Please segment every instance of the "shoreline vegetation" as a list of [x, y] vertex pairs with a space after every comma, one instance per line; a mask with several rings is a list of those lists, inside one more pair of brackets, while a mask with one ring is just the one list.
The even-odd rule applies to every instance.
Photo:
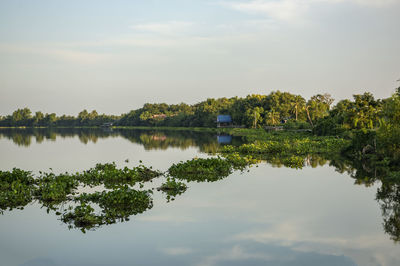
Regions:
[[[143, 107], [118, 116], [112, 115], [99, 114], [94, 110], [90, 112], [86, 110], [81, 111], [77, 117], [64, 115], [57, 117], [55, 113], [45, 114], [39, 111], [33, 115], [30, 109], [26, 108], [16, 110], [10, 115], [0, 117], [0, 127], [18, 127], [34, 128], [38, 127], [63, 128], [90, 128], [103, 126], [124, 129], [134, 128], [138, 129], [187, 130], [202, 132], [218, 132], [236, 135], [243, 135], [257, 139], [259, 134], [263, 135], [265, 131], [248, 131], [249, 127], [255, 130], [277, 127], [282, 128], [286, 131], [311, 131], [313, 136], [333, 136], [340, 138], [352, 140], [352, 145], [346, 152], [357, 158], [374, 152], [380, 160], [390, 160], [392, 164], [400, 162], [400, 86], [391, 97], [384, 99], [375, 99], [371, 93], [353, 95], [353, 100], [340, 100], [333, 106], [334, 99], [328, 94], [318, 94], [307, 100], [300, 95], [296, 95], [286, 92], [274, 91], [267, 95], [249, 95], [244, 98], [235, 97], [229, 98], [210, 99], [191, 105], [185, 103], [168, 105], [164, 103], [156, 104], [145, 103]], [[216, 128], [217, 115], [230, 115], [232, 123], [230, 128]], [[301, 135], [302, 132], [295, 132]]]
[[[217, 115], [231, 115], [231, 126], [249, 128], [262, 128], [266, 126], [278, 126], [285, 122], [285, 128], [295, 128], [310, 129], [314, 127], [320, 119], [330, 115], [333, 111], [348, 112], [347, 118], [343, 126], [351, 128], [360, 128], [364, 127], [371, 128], [377, 124], [373, 117], [378, 115], [386, 99], [375, 99], [372, 94], [367, 92], [359, 95], [354, 95], [354, 100], [342, 100], [332, 107], [334, 100], [329, 94], [317, 94], [307, 100], [300, 95], [277, 91], [273, 91], [267, 95], [253, 94], [243, 98], [238, 97], [213, 99], [213, 98], [191, 105], [184, 103], [177, 104], [155, 103], [146, 103], [142, 107], [120, 115], [112, 115], [100, 114], [95, 110], [89, 111], [83, 109], [77, 116], [65, 115], [58, 116], [54, 113], [45, 113], [38, 111], [34, 113], [28, 108], [19, 109], [8, 115], [0, 116], [0, 127], [82, 127], [113, 126], [176, 127], [206, 127], [211, 128], [216, 127], [216, 121]], [[355, 117], [351, 114], [350, 109], [363, 109], [363, 117]], [[369, 113], [364, 107], [372, 107]]]

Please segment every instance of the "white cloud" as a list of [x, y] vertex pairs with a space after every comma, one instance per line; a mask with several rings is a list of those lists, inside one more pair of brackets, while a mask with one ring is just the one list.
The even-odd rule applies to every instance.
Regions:
[[251, 240], [260, 243], [269, 243], [290, 248], [293, 250], [305, 252], [316, 252], [322, 254], [342, 254], [353, 259], [359, 265], [391, 265], [390, 260], [397, 261], [397, 249], [386, 236], [380, 233], [372, 233], [368, 235], [343, 236], [329, 235], [318, 236], [314, 234], [312, 229], [309, 228], [309, 223], [288, 221], [280, 224], [269, 229], [245, 233], [241, 233], [233, 237], [232, 240]]
[[308, 5], [306, 5], [300, 1], [287, 0], [277, 1], [272, 1], [254, 0], [256, 1], [244, 2], [239, 2], [228, 4], [227, 5], [236, 10], [249, 13], [264, 14], [274, 19], [285, 21], [290, 21], [295, 19], [299, 19], [300, 15], [304, 13], [308, 9]]
[[201, 266], [210, 266], [217, 265], [220, 263], [218, 262], [226, 261], [224, 262], [231, 261], [241, 260], [252, 259], [258, 259], [266, 261], [270, 261], [272, 258], [269, 254], [261, 253], [252, 253], [248, 252], [242, 248], [238, 245], [236, 245], [230, 249], [224, 250], [219, 253], [215, 255], [206, 257], [196, 265]]
[[230, 2], [222, 2], [223, 5], [235, 10], [248, 13], [257, 14], [263, 14], [275, 20], [287, 22], [301, 22], [309, 9], [316, 4], [330, 4], [349, 3], [362, 6], [375, 7], [383, 7], [400, 2], [400, 0], [254, 0], [250, 1]]
[[193, 22], [181, 21], [168, 21], [170, 22], [157, 23], [153, 23], [139, 24], [131, 26], [131, 29], [142, 32], [147, 32], [165, 35], [177, 34], [187, 32], [189, 28], [193, 26]]
[[183, 247], [170, 247], [172, 248], [168, 248], [162, 249], [163, 252], [168, 255], [175, 256], [184, 255], [192, 253], [193, 251], [192, 249]]

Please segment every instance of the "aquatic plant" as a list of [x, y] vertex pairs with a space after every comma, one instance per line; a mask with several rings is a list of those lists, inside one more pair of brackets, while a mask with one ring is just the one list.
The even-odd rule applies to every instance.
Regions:
[[[47, 213], [51, 210], [55, 211], [57, 215], [61, 215], [61, 220], [70, 226], [82, 229], [83, 231], [106, 224], [129, 220], [129, 216], [139, 214], [152, 207], [151, 191], [138, 191], [129, 187], [135, 184], [150, 181], [155, 177], [159, 176], [163, 173], [151, 169], [142, 165], [132, 168], [125, 167], [119, 170], [114, 162], [108, 164], [97, 164], [95, 167], [81, 173], [70, 174], [68, 173], [56, 174], [52, 172], [39, 172], [38, 176], [34, 178], [31, 172], [21, 170], [16, 168], [11, 171], [0, 171], [0, 212], [9, 209], [18, 208], [22, 209], [26, 205], [32, 201], [36, 200], [47, 208]], [[78, 187], [87, 185], [91, 186], [102, 185], [107, 188], [111, 188], [111, 191], [99, 191], [89, 194], [83, 193], [78, 196]], [[63, 207], [68, 203], [79, 203], [75, 206], [70, 206], [66, 209]], [[99, 209], [98, 213], [95, 212], [95, 208]]]
[[245, 155], [241, 155], [237, 152], [232, 152], [230, 153], [225, 153], [221, 155], [231, 164], [231, 165], [234, 170], [239, 170], [243, 171], [249, 167], [261, 161], [257, 159], [256, 159], [249, 155], [243, 156]]
[[[130, 216], [142, 213], [148, 209], [152, 208], [153, 204], [151, 196], [151, 191], [139, 191], [132, 189], [125, 185], [124, 187], [110, 191], [95, 192], [90, 194], [84, 193], [75, 198], [74, 201], [79, 202], [79, 205], [74, 208], [70, 208], [61, 216], [61, 221], [81, 229], [89, 229], [106, 224], [112, 224], [118, 221], [128, 221]], [[96, 213], [92, 205], [98, 206], [100, 211]]]
[[187, 190], [187, 185], [172, 178], [167, 178], [166, 182], [163, 183], [157, 190], [164, 192], [167, 196], [167, 201], [174, 200], [175, 197], [183, 193]]
[[331, 137], [315, 138], [291, 139], [287, 138], [283, 138], [279, 140], [256, 141], [252, 143], [248, 144], [244, 144], [240, 146], [225, 146], [221, 148], [221, 153], [228, 153], [237, 152], [241, 154], [260, 155], [264, 154], [268, 154], [295, 155], [303, 155], [315, 153], [339, 153], [349, 142], [342, 139], [338, 139]]
[[154, 170], [143, 165], [132, 168], [125, 167], [119, 170], [114, 162], [112, 163], [100, 164], [96, 164], [95, 167], [83, 172], [76, 175], [78, 180], [86, 185], [95, 186], [102, 184], [107, 188], [113, 188], [123, 186], [127, 184], [132, 186], [139, 182], [145, 182], [149, 181], [154, 178], [159, 176], [163, 173]]
[[12, 171], [0, 171], [0, 213], [7, 209], [11, 210], [14, 208], [21, 209], [29, 203], [32, 199], [34, 179], [31, 172], [22, 170], [14, 167]]
[[39, 200], [43, 205], [54, 209], [54, 205], [60, 204], [62, 202], [68, 200], [68, 196], [72, 196], [77, 188], [79, 184], [78, 180], [74, 176], [67, 173], [57, 175], [53, 173], [43, 173], [36, 181], [37, 186], [34, 191], [35, 198]]
[[80, 228], [83, 233], [85, 233], [87, 229], [91, 229], [101, 225], [103, 220], [101, 216], [95, 214], [93, 207], [83, 201], [82, 203], [74, 208], [70, 207], [68, 212], [64, 213], [61, 217], [61, 221], [69, 225], [70, 230], [72, 227]]
[[205, 159], [201, 158], [197, 158], [183, 162], [178, 163], [171, 166], [168, 170], [169, 175], [176, 178], [185, 180], [189, 181], [204, 182], [213, 182], [221, 179], [228, 176], [232, 173], [232, 168], [230, 162], [220, 157], [210, 158]]
[[283, 164], [287, 167], [299, 169], [303, 168], [304, 164], [305, 158], [300, 156], [293, 156], [295, 155], [287, 157], [282, 160]]

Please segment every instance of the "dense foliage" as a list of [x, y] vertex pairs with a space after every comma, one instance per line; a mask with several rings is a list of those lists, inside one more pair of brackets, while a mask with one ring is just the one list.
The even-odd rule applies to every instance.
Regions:
[[11, 115], [3, 116], [5, 117], [0, 116], [0, 126], [3, 127], [81, 127], [86, 126], [91, 127], [96, 126], [100, 126], [106, 123], [110, 123], [115, 121], [119, 119], [119, 116], [101, 114], [100, 116], [94, 109], [92, 112], [88, 112], [86, 109], [80, 112], [77, 117], [66, 115], [58, 116], [54, 113], [48, 113], [44, 114], [40, 111], [35, 112], [33, 115], [32, 112], [29, 108], [24, 108], [14, 111]]
[[64, 115], [59, 117], [54, 114], [44, 114], [40, 111], [33, 114], [30, 109], [26, 108], [16, 110], [10, 115], [4, 117], [0, 117], [0, 126], [5, 127], [16, 127], [20, 126], [31, 127], [58, 127], [99, 126], [109, 123], [119, 126], [159, 126], [182, 127], [216, 127], [216, 116], [219, 114], [228, 114], [232, 116], [235, 125], [254, 128], [269, 125], [276, 125], [284, 121], [290, 120], [312, 124], [321, 118], [327, 115], [333, 100], [329, 94], [319, 94], [312, 97], [307, 101], [302, 96], [293, 94], [286, 92], [275, 91], [267, 95], [250, 95], [244, 98], [235, 97], [231, 98], [208, 99], [199, 103], [192, 105], [185, 104], [185, 103], [169, 105], [165, 103], [155, 104], [146, 103], [143, 107], [129, 112], [120, 116], [99, 115], [95, 110], [91, 112], [84, 110], [79, 113], [77, 117]]
[[312, 124], [318, 119], [327, 115], [333, 100], [328, 94], [312, 96], [310, 100], [306, 101], [302, 96], [284, 92], [277, 91], [272, 92], [268, 95], [249, 95], [244, 98], [235, 97], [231, 98], [208, 99], [205, 101], [192, 105], [181, 104], [177, 105], [157, 104], [146, 104], [141, 108], [124, 115], [117, 123], [117, 125], [126, 126], [173, 126], [196, 127], [216, 127], [216, 118], [218, 114], [227, 114], [231, 115], [235, 125], [254, 128], [269, 125], [276, 125], [288, 120], [308, 122]]

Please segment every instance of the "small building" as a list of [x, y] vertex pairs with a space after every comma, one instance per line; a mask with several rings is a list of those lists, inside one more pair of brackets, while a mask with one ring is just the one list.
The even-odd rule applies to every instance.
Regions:
[[218, 115], [217, 118], [217, 127], [227, 127], [232, 126], [232, 119], [230, 115]]

